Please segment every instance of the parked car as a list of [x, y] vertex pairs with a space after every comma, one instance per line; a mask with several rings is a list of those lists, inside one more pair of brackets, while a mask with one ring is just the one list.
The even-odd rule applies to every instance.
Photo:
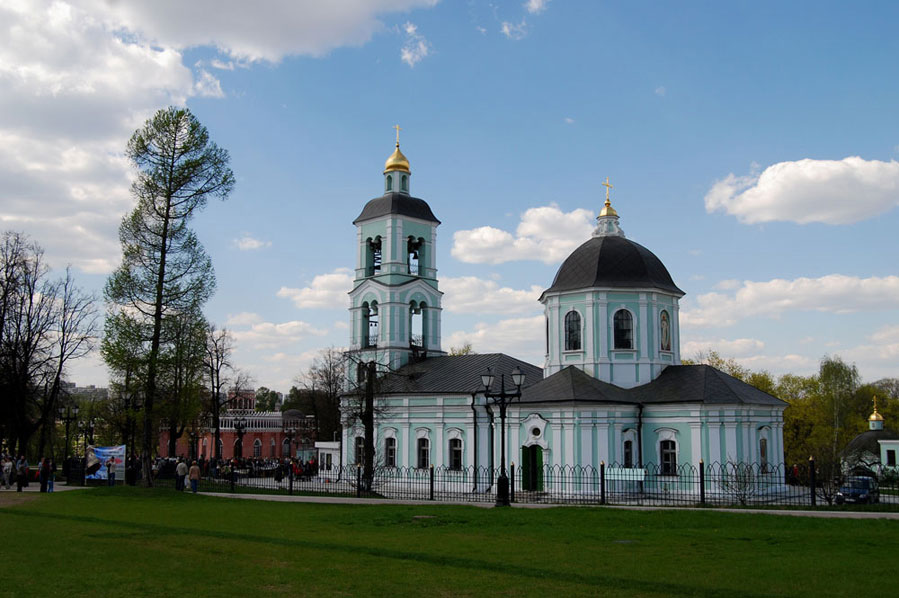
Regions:
[[836, 496], [836, 504], [851, 503], [875, 503], [879, 502], [879, 489], [877, 479], [872, 477], [862, 476], [849, 476], [844, 482]]

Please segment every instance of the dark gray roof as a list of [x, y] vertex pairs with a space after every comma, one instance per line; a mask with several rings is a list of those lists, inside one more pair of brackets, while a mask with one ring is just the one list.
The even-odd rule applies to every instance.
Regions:
[[587, 374], [575, 366], [569, 366], [560, 371], [523, 390], [520, 403], [573, 402], [628, 403], [633, 402], [626, 390], [599, 380]]
[[636, 387], [630, 390], [639, 402], [652, 403], [693, 402], [707, 404], [743, 404], [766, 405], [787, 405], [784, 401], [754, 387], [709, 365], [680, 365], [666, 367], [656, 379], [645, 385]]
[[551, 287], [543, 293], [597, 287], [626, 288], [652, 288], [683, 295], [683, 291], [676, 286], [664, 265], [653, 253], [641, 245], [621, 236], [604, 236], [592, 238], [575, 250], [563, 263], [559, 269]]
[[723, 404], [786, 405], [783, 401], [708, 365], [669, 366], [652, 382], [629, 389], [624, 389], [598, 380], [573, 366], [569, 366], [523, 391], [522, 402], [532, 403], [555, 402], [614, 403], [627, 404], [698, 403], [709, 405]]
[[390, 192], [380, 197], [374, 198], [367, 203], [358, 217], [354, 220], [352, 224], [392, 214], [402, 215], [440, 224], [428, 205], [424, 200], [401, 193]]
[[886, 429], [881, 430], [868, 430], [858, 435], [849, 442], [843, 452], [846, 456], [858, 456], [866, 452], [870, 453], [879, 457], [880, 453], [880, 447], [877, 441], [884, 440], [895, 440], [899, 439], [899, 433]]
[[481, 376], [490, 367], [495, 376], [493, 390], [500, 390], [500, 374], [506, 374], [506, 388], [511, 391], [511, 380], [509, 375], [517, 365], [525, 375], [524, 387], [542, 381], [542, 369], [502, 353], [479, 354], [431, 357], [418, 362], [407, 364], [394, 373], [388, 374], [382, 383], [379, 393], [406, 393], [419, 394], [442, 393], [461, 393], [468, 394], [483, 390]]

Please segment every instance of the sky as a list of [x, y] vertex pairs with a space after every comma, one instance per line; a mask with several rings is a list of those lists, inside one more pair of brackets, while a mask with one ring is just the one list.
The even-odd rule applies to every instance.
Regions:
[[[543, 315], [538, 299], [567, 255], [590, 237], [609, 176], [613, 202], [627, 237], [653, 250], [685, 292], [680, 311], [682, 357], [713, 350], [754, 370], [811, 375], [826, 354], [854, 363], [865, 381], [899, 375], [899, 237], [899, 72], [899, 2], [689, 2], [353, 0], [220, 1], [4, 0], [0, 5], [0, 219], [3, 229], [24, 232], [41, 245], [56, 274], [71, 264], [78, 284], [101, 299], [104, 282], [121, 258], [117, 226], [135, 203], [128, 189], [135, 172], [123, 154], [128, 137], [158, 108], [187, 105], [230, 156], [237, 183], [226, 202], [211, 202], [192, 222], [216, 269], [217, 292], [204, 309], [209, 319], [235, 336], [234, 364], [261, 385], [286, 393], [322, 348], [349, 344], [348, 297], [356, 253], [353, 221], [367, 201], [383, 193], [383, 162], [393, 152], [395, 123], [401, 125], [401, 148], [412, 164], [411, 194], [426, 200], [439, 220], [437, 262], [443, 305], [443, 349], [470, 343], [477, 352], [505, 352], [540, 366], [543, 362]], [[71, 365], [68, 378], [80, 385], [107, 386], [108, 374], [97, 354]]]

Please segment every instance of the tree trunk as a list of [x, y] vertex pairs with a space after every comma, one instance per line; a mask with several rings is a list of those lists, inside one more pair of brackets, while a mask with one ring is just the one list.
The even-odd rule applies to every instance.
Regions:
[[374, 442], [374, 390], [376, 371], [376, 364], [373, 360], [366, 365], [367, 371], [365, 385], [364, 406], [362, 416], [362, 420], [364, 428], [363, 461], [363, 482], [365, 490], [371, 490], [374, 470], [374, 455], [375, 451]]

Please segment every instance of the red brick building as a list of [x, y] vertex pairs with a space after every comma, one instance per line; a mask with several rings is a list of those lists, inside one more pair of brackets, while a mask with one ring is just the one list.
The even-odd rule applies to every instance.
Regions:
[[[221, 455], [224, 460], [242, 456], [246, 458], [276, 458], [299, 457], [305, 460], [315, 455], [314, 445], [316, 438], [315, 418], [295, 410], [262, 412], [255, 412], [255, 391], [245, 391], [232, 396], [229, 407], [220, 414], [220, 435]], [[176, 456], [192, 459], [216, 457], [211, 415], [195, 428], [186, 430], [176, 442]], [[169, 429], [164, 426], [160, 431], [157, 454], [168, 456]], [[242, 440], [237, 432], [237, 424], [242, 424], [244, 428]]]

